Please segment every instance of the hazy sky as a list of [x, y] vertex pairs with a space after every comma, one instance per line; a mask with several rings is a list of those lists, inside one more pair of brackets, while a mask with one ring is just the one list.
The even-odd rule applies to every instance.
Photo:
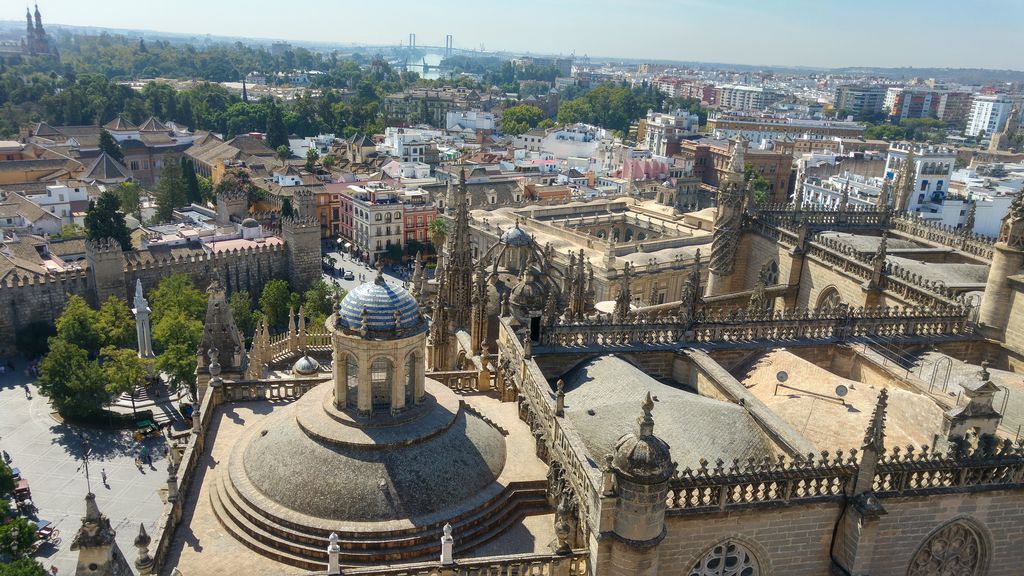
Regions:
[[[444, 45], [444, 34], [453, 34], [456, 48], [499, 50], [770, 65], [851, 66], [983, 67], [1024, 70], [1024, 0], [446, 0], [308, 0], [294, 3], [277, 0], [40, 0], [44, 22], [190, 33], [356, 43], [399, 44], [415, 31], [419, 45]], [[2, 1], [0, 20], [24, 19], [24, 5], [15, 0]]]

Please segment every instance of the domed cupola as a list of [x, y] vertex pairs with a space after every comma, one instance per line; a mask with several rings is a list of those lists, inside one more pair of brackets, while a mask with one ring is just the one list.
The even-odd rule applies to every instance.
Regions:
[[533, 242], [533, 238], [524, 230], [519, 225], [518, 219], [514, 227], [502, 233], [500, 237], [500, 242], [508, 246], [521, 247], [530, 246]]
[[348, 293], [338, 306], [336, 318], [337, 328], [360, 335], [365, 338], [388, 340], [407, 337], [425, 330], [426, 323], [420, 312], [416, 299], [405, 289], [400, 286], [390, 285], [385, 281], [379, 267], [377, 275], [373, 283], [364, 283]]
[[642, 403], [643, 416], [639, 418], [637, 431], [625, 434], [617, 441], [613, 464], [619, 473], [639, 483], [646, 484], [653, 484], [666, 481], [675, 471], [676, 465], [672, 462], [669, 445], [653, 433], [654, 423], [651, 412], [654, 405], [650, 392]]
[[312, 376], [318, 374], [320, 370], [320, 365], [318, 361], [307, 354], [303, 354], [293, 365], [291, 370], [294, 376]]
[[514, 285], [510, 292], [509, 302], [515, 314], [522, 318], [530, 317], [538, 314], [543, 310], [547, 295], [547, 289], [542, 279], [542, 274], [537, 265], [533, 253], [530, 252], [526, 265], [519, 277], [519, 281]]

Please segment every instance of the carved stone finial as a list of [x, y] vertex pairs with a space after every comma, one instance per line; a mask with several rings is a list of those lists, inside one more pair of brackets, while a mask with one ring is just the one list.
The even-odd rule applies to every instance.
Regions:
[[654, 403], [650, 392], [648, 391], [644, 400], [642, 401], [641, 406], [643, 413], [642, 417], [638, 420], [639, 428], [639, 436], [649, 436], [653, 435], [654, 423], [652, 412], [654, 405]]
[[376, 275], [374, 281], [375, 285], [385, 285], [385, 280], [383, 274], [383, 270], [384, 266], [382, 260], [378, 259], [376, 263]]
[[138, 550], [138, 555], [135, 561], [135, 565], [141, 575], [146, 575], [151, 574], [153, 566], [153, 559], [150, 555], [148, 549], [151, 542], [151, 538], [146, 532], [144, 527], [140, 522], [139, 532], [134, 541], [134, 545]]

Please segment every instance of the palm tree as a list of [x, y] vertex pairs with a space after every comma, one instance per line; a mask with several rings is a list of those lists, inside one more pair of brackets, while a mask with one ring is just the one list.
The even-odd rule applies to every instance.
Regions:
[[447, 222], [444, 218], [438, 217], [430, 221], [427, 228], [428, 235], [436, 253], [437, 267], [440, 268], [442, 264], [442, 248], [448, 233], [448, 227]]

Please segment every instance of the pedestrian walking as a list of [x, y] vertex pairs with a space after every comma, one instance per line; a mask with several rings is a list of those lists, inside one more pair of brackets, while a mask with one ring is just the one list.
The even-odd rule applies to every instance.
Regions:
[[102, 469], [101, 470], [101, 474], [102, 482], [105, 487], [108, 487], [107, 474], [105, 470], [105, 468], [104, 468]]

